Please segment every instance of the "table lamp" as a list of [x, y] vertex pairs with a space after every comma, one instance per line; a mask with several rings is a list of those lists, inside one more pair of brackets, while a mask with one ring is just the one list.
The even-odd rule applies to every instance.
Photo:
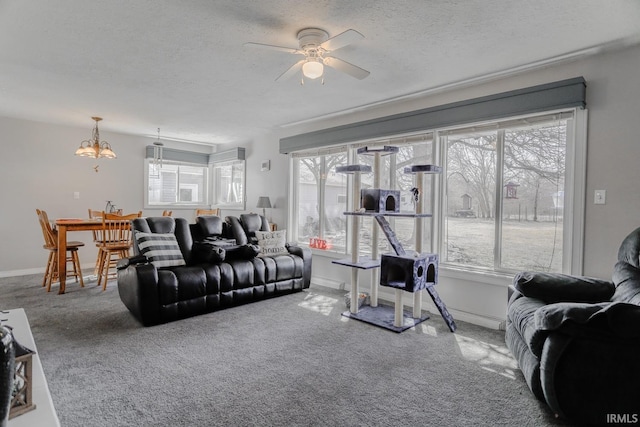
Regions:
[[258, 200], [258, 202], [256, 206], [258, 208], [262, 208], [263, 210], [263, 215], [266, 219], [266, 208], [272, 208], [270, 200], [268, 196], [260, 196]]

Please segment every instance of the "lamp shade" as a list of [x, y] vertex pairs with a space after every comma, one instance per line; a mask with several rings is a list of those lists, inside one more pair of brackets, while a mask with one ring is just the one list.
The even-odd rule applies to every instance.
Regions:
[[272, 208], [270, 200], [268, 196], [260, 196], [258, 200], [258, 202], [256, 206], [258, 208]]
[[321, 62], [309, 60], [303, 64], [302, 71], [305, 76], [310, 79], [315, 79], [323, 75], [324, 67]]
[[99, 157], [104, 158], [112, 159], [117, 157], [115, 153], [112, 150], [110, 144], [103, 142], [101, 148], [99, 152]]

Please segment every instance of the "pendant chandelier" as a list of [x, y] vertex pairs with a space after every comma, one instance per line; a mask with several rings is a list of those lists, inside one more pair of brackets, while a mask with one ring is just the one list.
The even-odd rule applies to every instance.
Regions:
[[99, 158], [105, 158], [112, 159], [117, 157], [115, 153], [113, 152], [109, 143], [105, 141], [100, 141], [98, 126], [98, 122], [103, 119], [99, 117], [91, 117], [95, 122], [95, 127], [92, 132], [91, 140], [85, 140], [81, 142], [80, 147], [76, 150], [75, 155], [84, 157]]
[[158, 134], [157, 139], [153, 144], [153, 155], [154, 153], [153, 162], [154, 166], [161, 168], [162, 168], [163, 156], [163, 148], [164, 144], [160, 141], [160, 128], [157, 129]]

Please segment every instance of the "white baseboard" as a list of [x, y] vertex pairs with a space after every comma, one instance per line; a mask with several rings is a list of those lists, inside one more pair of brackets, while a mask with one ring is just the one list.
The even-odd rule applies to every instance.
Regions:
[[19, 276], [24, 276], [38, 274], [44, 274], [45, 268], [33, 268], [31, 269], [16, 270], [4, 271], [0, 271], [0, 278], [14, 277]]
[[[496, 330], [504, 330], [504, 319], [495, 318], [459, 310], [448, 306], [447, 308], [454, 319]], [[324, 278], [312, 277], [311, 282], [313, 284], [339, 290], [349, 290], [351, 286], [344, 283]], [[379, 299], [384, 301], [389, 304], [393, 304], [395, 300], [394, 293], [383, 287], [379, 287]], [[440, 316], [437, 308], [429, 298], [423, 298], [423, 308], [431, 313]], [[404, 306], [413, 307], [413, 298], [404, 298]]]
[[[0, 271], [0, 278], [23, 276], [38, 274], [44, 274], [45, 271], [45, 267], [38, 267], [40, 268], [35, 268], [16, 270]], [[92, 269], [96, 268], [94, 263], [88, 263], [86, 264], [82, 264], [81, 267], [83, 270], [88, 269]]]
[[339, 290], [346, 290], [345, 283], [346, 282], [340, 282], [328, 279], [315, 277], [312, 277], [311, 282], [313, 284]]

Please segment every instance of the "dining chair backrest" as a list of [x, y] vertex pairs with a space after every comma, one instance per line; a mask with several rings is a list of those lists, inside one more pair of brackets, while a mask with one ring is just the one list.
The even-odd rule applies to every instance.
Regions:
[[56, 232], [52, 227], [46, 212], [42, 210], [36, 209], [36, 211], [42, 231], [46, 248], [57, 248], [57, 236]]
[[142, 211], [140, 211], [133, 213], [128, 214], [114, 213], [109, 213], [102, 211], [101, 215], [104, 219], [113, 220], [125, 219], [129, 221], [133, 219], [142, 217]]
[[[102, 211], [98, 210], [96, 210], [88, 209], [89, 219], [101, 219], [102, 215]], [[95, 230], [92, 231], [93, 241], [95, 242], [99, 241], [98, 240], [98, 232]]]
[[88, 209], [89, 217], [91, 219], [100, 219], [102, 216], [103, 211], [99, 210], [96, 210]]
[[172, 216], [172, 211], [168, 210], [164, 210], [162, 214], [162, 216], [170, 216], [168, 217]]
[[196, 209], [196, 217], [210, 215], [214, 215], [218, 216], [220, 215], [220, 211], [219, 207], [214, 209]]
[[116, 242], [131, 242], [131, 221], [136, 218], [140, 218], [142, 215], [142, 211], [138, 211], [140, 212], [122, 215], [111, 213], [101, 212], [102, 222], [102, 229], [98, 230], [99, 236], [99, 240], [103, 242], [113, 243]]

